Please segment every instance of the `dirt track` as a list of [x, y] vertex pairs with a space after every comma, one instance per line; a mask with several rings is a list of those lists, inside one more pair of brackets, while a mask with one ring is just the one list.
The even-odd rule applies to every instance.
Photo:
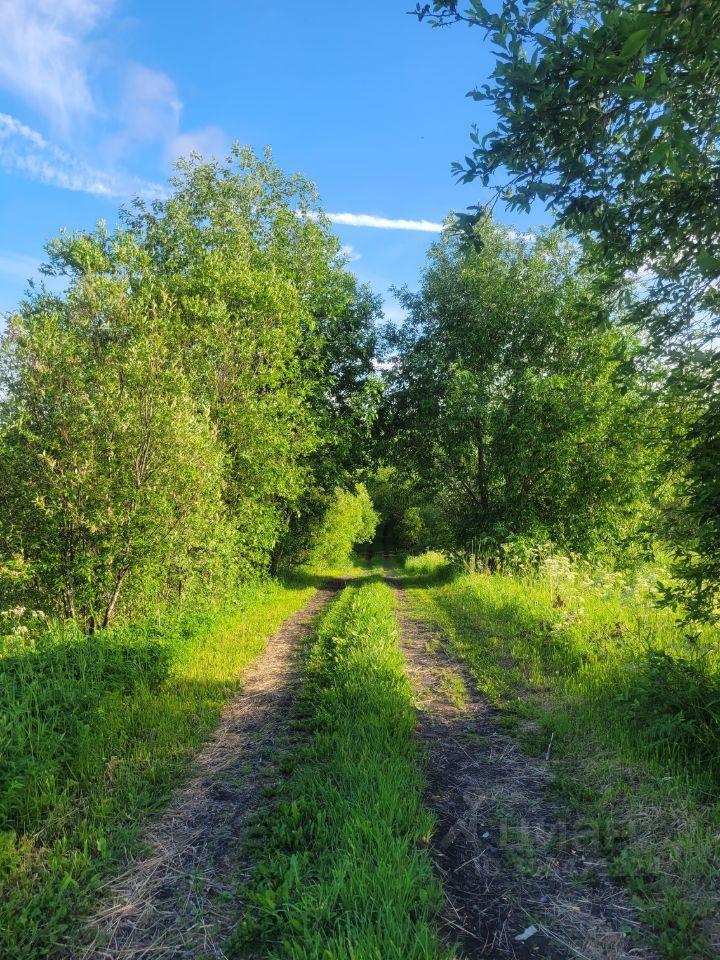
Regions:
[[[418, 706], [417, 731], [427, 750], [427, 803], [439, 821], [430, 853], [447, 895], [441, 921], [448, 943], [458, 943], [463, 957], [523, 958], [605, 960], [651, 960], [655, 955], [643, 945], [647, 940], [627, 896], [609, 879], [605, 863], [581, 849], [577, 829], [549, 799], [547, 788], [552, 778], [551, 764], [540, 758], [526, 756], [500, 725], [497, 714], [478, 693], [465, 669], [447, 655], [441, 639], [428, 625], [412, 616], [402, 581], [388, 578], [396, 593], [401, 641]], [[526, 940], [516, 939], [533, 928]]]
[[319, 612], [344, 583], [337, 580], [319, 590], [302, 610], [293, 615], [267, 642], [266, 649], [245, 675], [242, 692], [228, 702], [214, 735], [197, 757], [195, 776], [176, 793], [165, 811], [144, 836], [149, 854], [132, 862], [123, 876], [109, 887], [103, 904], [89, 924], [92, 943], [83, 956], [87, 960], [138, 960], [145, 957], [155, 960], [224, 959], [223, 947], [238, 916], [233, 894], [240, 867], [238, 859], [245, 822], [258, 803], [263, 784], [272, 772], [273, 751], [289, 717], [296, 681], [295, 652], [300, 641], [306, 637]]

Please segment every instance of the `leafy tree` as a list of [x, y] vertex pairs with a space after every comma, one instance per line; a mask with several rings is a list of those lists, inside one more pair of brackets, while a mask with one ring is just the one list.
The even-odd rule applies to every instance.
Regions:
[[[608, 282], [622, 287], [627, 272], [640, 277], [643, 295], [632, 304], [632, 312], [664, 360], [675, 405], [696, 411], [696, 418], [678, 438], [671, 455], [672, 472], [685, 476], [680, 503], [684, 505], [686, 537], [678, 544], [677, 572], [689, 579], [685, 598], [698, 616], [716, 611], [720, 581], [720, 506], [712, 479], [720, 472], [715, 429], [720, 381], [720, 193], [720, 5], [702, 0], [507, 0], [492, 11], [480, 0], [473, 0], [465, 10], [457, 1], [417, 4], [417, 16], [438, 25], [461, 21], [483, 28], [497, 54], [497, 64], [489, 83], [468, 95], [494, 106], [497, 126], [483, 138], [474, 129], [470, 154], [454, 167], [461, 180], [493, 185], [511, 208], [527, 210], [536, 199], [552, 208], [559, 224], [579, 235], [590, 258], [603, 266]], [[467, 229], [477, 215], [460, 217]]]
[[576, 250], [554, 232], [526, 240], [485, 220], [476, 229], [478, 244], [472, 246], [450, 235], [432, 249], [420, 294], [401, 293], [410, 318], [389, 337], [396, 351], [388, 395], [396, 432], [396, 462], [417, 477], [425, 496], [443, 509], [456, 544], [480, 537], [493, 546], [518, 536], [551, 541], [573, 550], [613, 552], [608, 544], [622, 545], [637, 531], [646, 503], [646, 483], [653, 460], [646, 442], [647, 405], [642, 380], [636, 369], [639, 344], [614, 323], [594, 290], [592, 275], [578, 270]]
[[353, 492], [337, 488], [329, 498], [321, 521], [313, 532], [310, 545], [309, 560], [311, 564], [327, 568], [341, 566], [350, 560], [353, 549], [358, 545], [369, 542], [373, 539], [378, 521], [378, 517], [366, 488], [363, 484], [356, 484]]
[[267, 155], [263, 160], [237, 145], [226, 165], [194, 158], [180, 162], [170, 199], [149, 208], [138, 202], [126, 217], [127, 227], [138, 236], [151, 259], [152, 269], [179, 305], [177, 347], [185, 353], [195, 388], [216, 419], [231, 460], [227, 496], [238, 522], [243, 548], [252, 566], [263, 566], [277, 546], [312, 522], [317, 505], [336, 484], [345, 484], [361, 461], [377, 402], [372, 367], [379, 302], [346, 271], [339, 244], [319, 210], [315, 187], [299, 175], [285, 176]]
[[185, 376], [154, 322], [153, 307], [145, 295], [128, 299], [123, 283], [90, 276], [73, 282], [67, 299], [36, 296], [13, 318], [6, 339], [4, 359], [0, 498], [2, 553], [24, 559], [23, 598], [49, 613], [74, 618], [89, 631], [109, 625], [119, 609], [132, 610], [140, 600], [162, 602], [202, 582], [217, 584], [225, 568], [223, 557], [232, 538], [222, 499], [224, 457], [211, 422], [191, 398]]
[[[425, 499], [426, 493], [418, 477], [413, 472], [409, 463], [405, 462], [398, 467], [383, 465], [378, 467], [366, 481], [371, 498], [379, 518], [373, 542], [373, 549], [382, 553], [395, 553], [399, 551], [417, 554], [433, 546], [453, 546], [452, 535], [447, 528], [446, 518], [433, 506], [431, 493], [429, 501]], [[399, 452], [392, 437], [379, 446], [388, 458]], [[390, 411], [383, 406], [380, 411], [387, 415]], [[390, 415], [388, 426], [395, 428]]]
[[67, 297], [35, 292], [14, 317], [2, 357], [6, 400], [0, 413], [0, 495], [8, 504], [0, 519], [0, 554], [13, 560], [3, 565], [4, 590], [81, 621], [90, 629], [107, 624], [121, 607], [180, 594], [194, 581], [211, 592], [221, 581], [263, 572], [290, 527], [308, 513], [359, 466], [377, 400], [372, 361], [377, 301], [347, 273], [338, 242], [318, 207], [314, 188], [300, 176], [287, 177], [272, 163], [236, 146], [226, 165], [194, 158], [179, 163], [169, 198], [148, 206], [138, 201], [122, 215], [120, 228], [61, 235], [50, 243], [48, 271], [68, 278]]
[[682, 320], [691, 321], [704, 303], [716, 314], [717, 294], [712, 281], [720, 276], [720, 209], [717, 192], [720, 175], [720, 7], [702, 0], [505, 0], [494, 13], [479, 0], [474, 0], [464, 12], [456, 2], [418, 5], [418, 15], [437, 24], [460, 20], [484, 28], [496, 51], [498, 61], [490, 83], [468, 95], [492, 103], [499, 122], [482, 140], [474, 130], [471, 154], [455, 168], [463, 180], [494, 184], [510, 206], [527, 210], [536, 198], [552, 207], [561, 226], [599, 241], [599, 254], [608, 259], [616, 272], [650, 266], [664, 276], [659, 289], [685, 306], [668, 324], [676, 330]]

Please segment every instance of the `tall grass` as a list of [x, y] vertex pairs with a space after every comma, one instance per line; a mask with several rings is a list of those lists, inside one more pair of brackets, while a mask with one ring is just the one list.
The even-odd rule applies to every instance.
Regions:
[[256, 946], [264, 957], [311, 960], [431, 960], [448, 956], [435, 937], [431, 923], [441, 897], [424, 844], [434, 825], [421, 803], [422, 782], [413, 736], [414, 716], [410, 690], [398, 645], [390, 591], [382, 584], [374, 582], [346, 589], [324, 618], [307, 652], [305, 678], [296, 718], [298, 732], [283, 763], [288, 775], [279, 784], [276, 802], [262, 811], [254, 828], [259, 862], [253, 879], [239, 894], [247, 912], [232, 946], [236, 956]]
[[648, 585], [630, 585], [617, 575], [579, 568], [560, 557], [551, 557], [533, 574], [458, 575], [451, 582], [430, 584], [417, 579], [411, 593], [418, 608], [442, 626], [451, 652], [466, 661], [481, 690], [502, 710], [506, 721], [531, 749], [544, 752], [553, 733], [558, 787], [564, 800], [575, 805], [597, 847], [610, 858], [615, 874], [632, 889], [667, 956], [677, 960], [716, 955], [720, 947], [720, 802], [720, 646], [713, 630], [687, 637], [669, 612], [657, 608]]
[[248, 587], [227, 606], [88, 636], [70, 628], [50, 627], [32, 640], [7, 637], [0, 661], [0, 956], [5, 960], [29, 960], [75, 954], [73, 939], [79, 915], [90, 906], [98, 886], [135, 844], [144, 817], [161, 806], [185, 770], [192, 755], [212, 731], [224, 702], [238, 688], [240, 671], [261, 651], [265, 639], [313, 593], [307, 582], [290, 585], [269, 582]]

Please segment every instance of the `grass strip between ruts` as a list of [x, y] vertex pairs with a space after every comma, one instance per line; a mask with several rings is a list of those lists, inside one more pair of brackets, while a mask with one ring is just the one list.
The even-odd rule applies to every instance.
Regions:
[[450, 956], [437, 939], [432, 925], [441, 897], [425, 844], [433, 828], [432, 818], [422, 806], [422, 779], [413, 732], [414, 716], [411, 691], [398, 645], [391, 590], [373, 580], [346, 588], [324, 616], [306, 652], [304, 684], [299, 695], [293, 740], [280, 765], [288, 774], [276, 785], [277, 797], [259, 812], [250, 845], [260, 859], [250, 881], [239, 892], [246, 913], [230, 945], [233, 956], [259, 947], [263, 956], [296, 960], [436, 960]]

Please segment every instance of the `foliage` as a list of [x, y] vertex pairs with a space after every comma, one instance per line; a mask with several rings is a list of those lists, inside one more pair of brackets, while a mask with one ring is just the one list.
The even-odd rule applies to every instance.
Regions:
[[317, 527], [312, 534], [309, 547], [309, 563], [315, 567], [335, 568], [341, 567], [350, 561], [352, 552], [356, 546], [371, 541], [375, 533], [378, 518], [367, 490], [363, 484], [356, 484], [354, 492], [336, 488]]
[[464, 13], [457, 2], [418, 4], [418, 14], [436, 23], [462, 20], [485, 30], [495, 48], [498, 60], [490, 83], [469, 95], [492, 104], [498, 119], [497, 128], [482, 139], [474, 131], [471, 155], [456, 168], [464, 180], [505, 178], [504, 197], [511, 206], [527, 210], [536, 197], [554, 209], [561, 225], [581, 235], [593, 235], [601, 239], [600, 255], [609, 259], [617, 272], [650, 264], [666, 267], [674, 277], [691, 273], [693, 311], [703, 295], [714, 301], [717, 296], [708, 283], [720, 275], [720, 225], [715, 187], [720, 171], [720, 117], [716, 70], [720, 45], [720, 13], [716, 5], [698, 0], [559, 0], [504, 0], [497, 13], [474, 1]]
[[93, 276], [73, 286], [66, 300], [40, 298], [12, 320], [5, 357], [3, 436], [0, 452], [3, 552], [25, 558], [24, 576], [12, 586], [30, 603], [77, 621], [89, 630], [110, 624], [122, 594], [126, 606], [142, 594], [153, 599], [176, 595], [205, 576], [221, 573], [222, 543], [233, 543], [222, 498], [224, 458], [211, 423], [191, 398], [186, 377], [155, 323], [144, 291], [129, 301], [119, 280], [100, 281]]
[[[696, 620], [717, 619], [720, 611], [720, 400], [711, 386], [704, 408], [683, 438], [689, 442], [689, 449], [685, 448], [686, 463], [680, 491], [682, 497], [680, 523], [675, 530], [677, 537], [674, 570], [683, 582], [668, 590], [668, 597], [673, 601], [682, 603], [691, 618]], [[687, 394], [683, 391], [680, 399], [687, 399]]]
[[442, 509], [451, 543], [433, 546], [457, 546], [479, 537], [495, 550], [512, 535], [552, 541], [570, 549], [619, 551], [637, 533], [647, 509], [647, 486], [657, 453], [651, 453], [648, 426], [652, 396], [639, 368], [639, 343], [613, 319], [594, 285], [594, 275], [579, 269], [574, 249], [553, 232], [524, 240], [487, 221], [476, 229], [480, 243], [473, 247], [449, 235], [431, 250], [420, 294], [400, 293], [410, 316], [401, 329], [388, 332], [395, 353], [387, 390], [395, 438], [390, 448], [399, 470], [422, 490], [422, 499]]
[[642, 730], [649, 744], [654, 743], [660, 755], [701, 770], [712, 775], [720, 785], [720, 765], [718, 761], [718, 747], [720, 743], [720, 675], [704, 657], [679, 656], [664, 650], [650, 650], [640, 663], [632, 685], [630, 713], [633, 724]]
[[259, 947], [263, 956], [298, 960], [330, 956], [343, 960], [359, 957], [439, 958], [449, 956], [438, 942], [431, 923], [441, 897], [424, 844], [433, 824], [422, 805], [422, 783], [417, 764], [412, 696], [397, 641], [390, 590], [377, 582], [348, 587], [325, 615], [307, 653], [306, 676], [297, 712], [298, 733], [283, 761], [288, 775], [278, 784], [276, 801], [259, 812], [254, 831], [260, 863], [239, 896], [250, 908], [235, 936], [234, 948], [240, 956], [248, 945]]
[[[623, 286], [627, 272], [637, 276], [642, 296], [628, 306], [664, 360], [676, 406], [683, 409], [685, 429], [677, 430], [670, 456], [672, 472], [682, 483], [683, 536], [677, 543], [676, 572], [686, 578], [685, 588], [674, 591], [694, 618], [718, 616], [720, 533], [715, 479], [720, 473], [715, 410], [720, 381], [720, 284], [720, 207], [716, 199], [720, 172], [720, 89], [718, 82], [720, 7], [704, 0], [562, 0], [504, 0], [497, 10], [475, 0], [463, 11], [459, 2], [417, 4], [416, 14], [438, 25], [461, 20], [486, 30], [498, 59], [490, 83], [468, 95], [494, 106], [497, 126], [481, 139], [474, 129], [470, 155], [454, 167], [462, 180], [493, 184], [511, 208], [527, 210], [536, 199], [551, 207], [560, 225], [578, 234], [589, 257], [601, 266], [608, 284]], [[476, 216], [459, 218], [466, 229]]]
[[138, 200], [124, 213], [121, 228], [61, 235], [49, 244], [49, 271], [68, 277], [67, 296], [34, 291], [12, 319], [1, 357], [4, 395], [0, 416], [0, 555], [23, 567], [23, 577], [2, 577], [0, 601], [24, 603], [80, 622], [88, 631], [109, 624], [118, 611], [131, 616], [199, 590], [208, 594], [263, 571], [291, 525], [302, 527], [304, 512], [360, 467], [377, 404], [377, 386], [372, 367], [377, 300], [346, 271], [338, 243], [317, 207], [315, 189], [300, 176], [285, 177], [272, 163], [236, 146], [226, 165], [195, 159], [180, 161], [169, 198], [146, 206]]
[[107, 875], [114, 873], [136, 845], [143, 818], [165, 800], [169, 789], [184, 776], [190, 758], [211, 732], [228, 697], [238, 689], [238, 674], [261, 652], [264, 639], [307, 600], [312, 590], [306, 587], [269, 583], [244, 587], [225, 607], [209, 607], [85, 636], [74, 625], [51, 624], [34, 636], [15, 628], [0, 639], [0, 846], [0, 954], [8, 960], [78, 955], [77, 920], [88, 909]]
[[553, 554], [519, 571], [457, 576], [451, 581], [431, 581], [406, 569], [414, 605], [443, 628], [449, 653], [465, 661], [482, 693], [501, 709], [506, 723], [530, 752], [543, 757], [552, 735], [556, 784], [566, 803], [576, 808], [581, 845], [590, 842], [609, 860], [614, 874], [630, 886], [664, 954], [673, 960], [715, 956], [707, 940], [718, 905], [717, 827], [720, 742], [720, 663], [717, 630], [708, 627], [685, 640], [672, 614], [656, 607], [653, 570], [632, 579]]
[[427, 577], [436, 575], [445, 572], [449, 565], [449, 560], [444, 554], [438, 551], [426, 551], [425, 553], [415, 556], [408, 557], [404, 565], [404, 570], [412, 577]]

